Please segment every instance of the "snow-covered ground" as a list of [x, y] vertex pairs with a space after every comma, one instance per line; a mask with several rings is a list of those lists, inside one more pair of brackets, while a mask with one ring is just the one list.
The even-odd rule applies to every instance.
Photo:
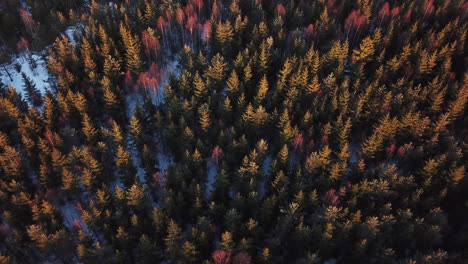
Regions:
[[85, 232], [88, 233], [89, 231], [80, 214], [76, 205], [72, 203], [68, 202], [63, 205], [57, 207], [61, 212], [63, 216], [64, 225], [68, 227], [70, 229], [74, 229], [73, 225], [75, 221], [79, 221], [78, 222], [82, 227]]
[[[180, 76], [180, 69], [178, 68], [179, 60], [176, 55], [170, 62], [165, 65], [160, 72], [161, 76], [159, 83], [159, 89], [158, 93], [152, 92], [151, 93], [152, 102], [157, 105], [164, 103], [165, 90], [165, 86], [169, 83], [171, 73], [176, 76]], [[134, 112], [137, 105], [142, 105], [144, 102], [144, 97], [140, 93], [134, 92], [129, 92], [125, 98], [127, 109], [127, 117], [131, 118]]]
[[263, 175], [264, 173], [264, 178], [259, 182], [258, 187], [258, 194], [260, 198], [263, 198], [265, 196], [266, 192], [266, 184], [264, 184], [268, 181], [270, 174], [271, 164], [273, 160], [272, 155], [271, 157], [270, 155], [266, 157], [262, 165]]
[[[44, 50], [39, 53], [37, 52], [31, 53], [31, 57], [35, 62], [37, 66], [36, 68], [31, 67], [29, 59], [29, 55], [26, 50], [18, 55], [13, 56], [10, 62], [0, 66], [0, 81], [6, 85], [10, 85], [24, 96], [25, 92], [23, 87], [24, 83], [22, 76], [23, 73], [32, 80], [43, 96], [47, 88], [50, 89], [50, 84], [48, 83], [49, 75], [46, 62], [41, 54], [46, 54], [47, 50]], [[84, 27], [83, 23], [68, 27], [63, 34], [68, 37], [73, 44], [76, 44], [77, 38], [81, 33], [80, 29]], [[17, 71], [17, 66], [21, 71]]]
[[77, 38], [81, 37], [81, 28], [84, 28], [84, 25], [80, 24], [76, 24], [78, 25], [70, 26], [65, 30], [64, 35], [66, 35], [72, 44], [76, 44], [77, 42]]
[[207, 170], [207, 178], [205, 188], [205, 198], [207, 199], [211, 193], [214, 189], [213, 184], [215, 183], [217, 172], [218, 174], [218, 167], [213, 161], [209, 160], [208, 160], [206, 164]]
[[158, 166], [162, 172], [166, 171], [169, 166], [170, 165], [174, 163], [171, 157], [162, 151], [162, 146], [159, 146], [158, 149], [159, 150], [157, 154]]
[[[36, 62], [37, 66], [36, 68], [32, 68], [27, 58], [29, 55], [25, 52], [17, 56], [13, 57], [12, 61], [10, 63], [0, 66], [0, 78], [1, 82], [8, 86], [9, 84], [14, 88], [20, 93], [24, 96], [25, 92], [23, 88], [24, 84], [22, 76], [22, 73], [25, 73], [34, 83], [43, 96], [46, 89], [50, 89], [50, 86], [48, 82], [49, 76], [48, 69], [47, 71], [46, 63], [40, 55], [36, 53], [31, 54], [32, 59]], [[18, 72], [15, 65], [19, 65], [20, 71]], [[8, 72], [10, 75], [9, 77]]]
[[350, 144], [349, 149], [348, 151], [350, 155], [350, 159], [349, 161], [354, 164], [358, 162], [359, 160], [358, 153], [359, 155], [360, 149], [359, 145], [354, 144]]

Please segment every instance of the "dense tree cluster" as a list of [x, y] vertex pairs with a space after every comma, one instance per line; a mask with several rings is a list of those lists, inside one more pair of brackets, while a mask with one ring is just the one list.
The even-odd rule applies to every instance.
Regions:
[[[339, 263], [464, 263], [468, 255], [468, 179], [465, 175], [468, 162], [468, 118], [465, 110], [468, 100], [468, 77], [466, 66], [468, 4], [462, 0], [429, 0], [413, 1], [355, 0], [302, 1], [220, 0], [30, 1], [8, 0], [0, 4], [0, 52], [9, 52], [11, 39], [21, 53], [42, 50], [51, 36], [58, 37], [47, 49], [47, 67], [50, 74], [48, 91], [41, 93], [30, 78], [23, 74], [24, 87], [0, 87], [0, 263], [38, 263], [43, 261], [69, 263], [322, 263], [329, 260]], [[74, 40], [59, 32], [75, 24]], [[14, 89], [24, 89], [25, 98]]]

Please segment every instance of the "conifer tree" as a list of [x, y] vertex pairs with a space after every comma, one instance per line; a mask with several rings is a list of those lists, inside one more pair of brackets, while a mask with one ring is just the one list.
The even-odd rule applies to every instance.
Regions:
[[133, 143], [137, 146], [138, 150], [139, 148], [140, 150], [144, 143], [143, 140], [143, 127], [140, 121], [136, 115], [136, 111], [135, 113], [130, 120], [130, 124], [129, 122], [130, 127], [129, 128]]
[[198, 72], [197, 72], [194, 77], [193, 85], [194, 87], [194, 95], [198, 102], [202, 102], [205, 101], [205, 97], [207, 96], [208, 92], [208, 90], [205, 83]]
[[352, 59], [353, 63], [357, 63], [361, 61], [366, 62], [373, 56], [375, 51], [374, 44], [373, 40], [369, 37], [365, 37], [360, 44], [358, 49], [354, 49], [353, 52]]
[[232, 27], [230, 21], [226, 21], [225, 23], [221, 23], [217, 24], [216, 31], [216, 38], [220, 45], [220, 47], [224, 47], [231, 46], [228, 44], [230, 44], [232, 40], [234, 35]]
[[88, 41], [85, 37], [83, 37], [81, 47], [81, 54], [84, 64], [84, 69], [86, 74], [87, 74], [91, 81], [95, 81], [97, 72], [96, 71], [96, 64], [93, 59], [92, 47]]
[[145, 195], [145, 190], [143, 186], [139, 182], [136, 182], [128, 189], [127, 193], [127, 197], [128, 205], [133, 206], [138, 209], [142, 209], [143, 204]]
[[211, 62], [211, 64], [208, 68], [206, 73], [207, 77], [213, 80], [214, 84], [217, 86], [221, 85], [224, 78], [224, 74], [226, 63], [225, 64], [224, 59], [218, 52], [213, 58]]
[[232, 252], [234, 249], [234, 242], [232, 236], [233, 235], [229, 232], [227, 231], [223, 233], [221, 239], [221, 246], [224, 251], [228, 252]]
[[133, 184], [137, 171], [134, 165], [133, 166], [133, 161], [130, 155], [122, 146], [118, 146], [115, 160], [119, 173], [121, 176], [122, 182], [123, 182], [125, 186], [129, 187]]
[[421, 53], [420, 57], [419, 66], [419, 72], [422, 74], [429, 74], [436, 65], [437, 53], [433, 53], [429, 54], [426, 50], [423, 50]]
[[120, 33], [125, 49], [125, 63], [127, 70], [135, 74], [139, 74], [141, 70], [142, 65], [141, 58], [141, 47], [138, 38], [132, 34], [130, 30], [121, 23], [120, 26]]
[[320, 89], [320, 84], [317, 75], [315, 75], [312, 79], [311, 83], [308, 85], [306, 90], [308, 94], [311, 94], [319, 91]]
[[124, 146], [125, 142], [123, 133], [119, 125], [114, 121], [112, 124], [112, 129], [111, 133], [112, 139], [113, 141], [116, 146]]
[[114, 92], [111, 88], [111, 83], [109, 78], [105, 76], [102, 80], [101, 83], [104, 93], [104, 99], [105, 105], [110, 114], [115, 115], [118, 113], [118, 107], [119, 101], [116, 94]]
[[233, 70], [230, 75], [227, 81], [227, 86], [229, 94], [232, 98], [237, 98], [234, 96], [236, 96], [239, 90], [240, 82], [239, 78], [236, 72], [236, 71]]
[[167, 235], [164, 240], [165, 245], [166, 249], [173, 259], [177, 258], [180, 251], [181, 243], [181, 230], [180, 228], [175, 221], [171, 219], [168, 224], [167, 229]]
[[264, 99], [265, 99], [268, 89], [268, 81], [266, 77], [266, 75], [264, 75], [262, 79], [260, 81], [258, 90], [257, 94], [255, 98], [255, 101], [258, 103], [256, 104], [261, 104]]
[[207, 132], [210, 127], [210, 118], [209, 113], [210, 113], [208, 104], [203, 104], [203, 105], [199, 107], [198, 112], [199, 118], [199, 122], [201, 129], [205, 132]]
[[68, 169], [65, 166], [62, 171], [62, 180], [61, 178], [62, 184], [62, 189], [68, 192], [72, 195], [78, 194], [79, 188], [79, 181], [76, 175]]
[[86, 139], [86, 140], [89, 144], [93, 144], [97, 141], [98, 133], [99, 132], [94, 126], [88, 114], [84, 113], [83, 116], [82, 124], [83, 128], [83, 133]]
[[23, 88], [26, 92], [26, 97], [31, 105], [37, 107], [41, 106], [43, 102], [42, 97], [40, 92], [36, 87], [36, 86], [32, 80], [23, 72], [22, 73], [22, 77], [24, 84]]
[[194, 243], [187, 241], [186, 240], [182, 246], [182, 252], [183, 258], [185, 263], [194, 263], [196, 262], [198, 253], [196, 245]]

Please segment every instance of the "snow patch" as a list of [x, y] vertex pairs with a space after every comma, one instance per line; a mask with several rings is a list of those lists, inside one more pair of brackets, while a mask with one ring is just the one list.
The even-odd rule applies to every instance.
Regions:
[[205, 198], [207, 199], [213, 190], [214, 189], [213, 184], [215, 183], [216, 177], [218, 171], [218, 167], [213, 161], [209, 160], [208, 160], [206, 164], [207, 170], [208, 168], [207, 175], [207, 180], [205, 186]]
[[76, 45], [77, 41], [81, 36], [81, 29], [85, 28], [84, 25], [85, 24], [79, 23], [78, 24], [71, 26], [70, 26], [65, 30], [64, 35], [69, 39], [72, 44]]
[[265, 176], [269, 175], [271, 166], [271, 164], [273, 160], [272, 156], [267, 156], [264, 161], [262, 167], [263, 172]]
[[[173, 164], [173, 162], [171, 158], [165, 153], [161, 151], [158, 151], [157, 156], [158, 164], [159, 164], [158, 166], [162, 172], [166, 171], [169, 166], [169, 165]], [[159, 149], [161, 149], [160, 147]]]
[[359, 159], [358, 155], [360, 151], [360, 147], [358, 145], [354, 144], [350, 144], [348, 152], [349, 152], [350, 156], [350, 162], [355, 164], [356, 163], [360, 160]]
[[76, 205], [69, 202], [66, 202], [65, 204], [57, 206], [57, 207], [61, 212], [63, 216], [64, 225], [71, 230], [75, 228], [73, 225], [74, 225], [75, 219], [79, 223], [83, 231], [90, 237], [94, 239], [96, 239], [95, 235], [91, 232], [80, 214]]
[[270, 173], [271, 164], [273, 160], [274, 159], [270, 156], [267, 156], [264, 161], [262, 165], [262, 168], [264, 176], [262, 180], [260, 182], [259, 180], [258, 189], [258, 194], [260, 198], [263, 198], [265, 196], [266, 192], [266, 183], [268, 180]]
[[134, 112], [137, 105], [139, 105], [143, 104], [144, 100], [143, 96], [137, 93], [131, 93], [126, 96], [125, 97], [126, 104], [127, 108], [127, 117], [130, 118], [131, 118]]
[[[25, 52], [17, 56], [15, 56], [12, 60], [10, 64], [5, 64], [0, 67], [0, 81], [6, 85], [10, 85], [17, 90], [16, 91], [24, 96], [26, 95], [26, 91], [24, 89], [24, 82], [22, 77], [22, 73], [25, 73], [26, 76], [32, 80], [42, 95], [44, 95], [46, 89], [50, 88], [50, 84], [48, 83], [49, 75], [44, 59], [38, 54], [31, 54], [31, 59], [34, 60], [37, 66], [34, 68], [32, 67], [27, 59], [29, 55]], [[20, 69], [19, 73], [16, 69], [17, 66]]]

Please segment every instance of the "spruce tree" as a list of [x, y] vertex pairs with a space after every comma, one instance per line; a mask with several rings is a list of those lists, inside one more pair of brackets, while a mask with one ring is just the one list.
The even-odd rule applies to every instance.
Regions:
[[125, 63], [127, 70], [135, 74], [139, 74], [141, 70], [142, 66], [141, 57], [141, 48], [140, 43], [136, 36], [133, 35], [129, 29], [125, 27], [123, 23], [121, 23], [119, 28], [121, 37], [124, 45], [125, 51]]
[[23, 72], [21, 73], [24, 84], [23, 87], [26, 93], [26, 97], [31, 105], [37, 107], [41, 106], [43, 102], [42, 97], [40, 92], [36, 87], [35, 83]]
[[130, 155], [130, 153], [125, 150], [122, 146], [118, 146], [116, 155], [115, 159], [116, 165], [120, 175], [121, 175], [121, 179], [123, 183], [126, 187], [131, 187], [134, 181], [137, 171], [136, 167], [134, 166], [133, 161]]

